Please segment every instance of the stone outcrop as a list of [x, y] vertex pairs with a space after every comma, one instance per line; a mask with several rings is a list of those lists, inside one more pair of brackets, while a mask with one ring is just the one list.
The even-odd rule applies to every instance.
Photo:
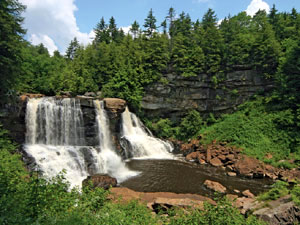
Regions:
[[95, 188], [99, 187], [102, 188], [106, 189], [106, 190], [110, 188], [111, 187], [116, 187], [117, 185], [117, 181], [115, 178], [108, 176], [110, 175], [102, 174], [94, 174], [96, 175], [89, 176], [84, 180], [82, 181], [82, 185], [84, 186], [89, 185], [90, 181], [92, 183], [92, 187]]
[[104, 98], [104, 106], [105, 108], [113, 118], [117, 117], [119, 115], [123, 112], [124, 112], [127, 105], [126, 101], [122, 99], [114, 98]]
[[266, 177], [274, 180], [279, 179], [286, 181], [290, 183], [293, 182], [300, 181], [300, 169], [291, 169], [293, 170], [276, 168], [271, 165], [266, 164], [256, 159], [242, 154], [242, 149], [232, 146], [228, 146], [227, 143], [218, 143], [214, 142], [206, 146], [200, 145], [198, 140], [194, 139], [187, 143], [181, 144], [181, 152], [185, 157], [186, 161], [193, 161], [197, 163], [204, 164], [209, 164], [213, 166], [218, 167], [225, 168], [228, 176], [242, 176], [250, 178], [262, 178]]
[[208, 202], [214, 205], [217, 204], [209, 198], [200, 195], [194, 194], [179, 194], [168, 192], [157, 192], [153, 193], [149, 192], [140, 192], [134, 191], [130, 189], [122, 187], [117, 187], [110, 190], [112, 194], [111, 194], [110, 198], [113, 200], [117, 200], [121, 197], [122, 201], [127, 202], [131, 200], [137, 200], [147, 205], [147, 207], [155, 212], [158, 212], [158, 209], [166, 210], [175, 207], [180, 207], [184, 208], [191, 207], [196, 207], [202, 209], [204, 202]]
[[149, 86], [145, 89], [145, 95], [142, 101], [142, 107], [147, 113], [147, 115], [173, 118], [177, 119], [191, 109], [195, 109], [203, 113], [207, 113], [211, 112], [220, 113], [231, 111], [238, 105], [242, 103], [254, 94], [260, 91], [265, 91], [271, 89], [272, 85], [261, 77], [264, 77], [256, 71], [247, 69], [241, 70], [235, 71], [226, 74], [223, 81], [221, 81], [217, 84], [212, 82], [212, 78], [205, 74], [201, 74], [194, 77], [185, 77], [173, 74], [168, 74], [164, 76], [166, 83], [161, 83], [157, 82]]
[[227, 191], [226, 187], [225, 187], [222, 185], [220, 183], [209, 180], [207, 180], [204, 182], [204, 186], [207, 187], [207, 188], [220, 193], [226, 193], [226, 189]]

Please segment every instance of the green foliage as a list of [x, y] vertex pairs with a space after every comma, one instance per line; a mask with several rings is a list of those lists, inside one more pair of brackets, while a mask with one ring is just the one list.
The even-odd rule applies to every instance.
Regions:
[[[296, 151], [298, 145], [297, 138], [299, 135], [294, 130], [294, 116], [291, 110], [287, 110], [283, 109], [279, 110], [276, 105], [266, 104], [264, 98], [258, 98], [257, 100], [246, 103], [240, 106], [238, 111], [232, 114], [225, 115], [212, 125], [201, 130], [202, 138], [203, 136], [202, 142], [207, 144], [215, 140], [219, 142], [226, 142], [232, 145], [238, 146], [244, 148], [243, 153], [276, 165], [279, 160], [285, 159], [290, 156], [290, 151]], [[263, 157], [268, 153], [272, 154], [273, 158], [268, 160]]]
[[20, 66], [22, 62], [21, 57], [22, 42], [23, 40], [22, 35], [25, 34], [25, 30], [21, 26], [23, 19], [21, 15], [25, 8], [25, 7], [16, 0], [1, 0], [0, 5], [0, 75], [0, 103], [6, 101], [15, 86], [15, 80], [20, 70]]
[[199, 112], [195, 110], [191, 110], [181, 121], [179, 131], [180, 138], [186, 140], [193, 137], [199, 133], [200, 129], [202, 129], [204, 125], [204, 121], [203, 121]]
[[252, 216], [248, 217], [247, 219], [242, 215], [240, 213], [236, 208], [232, 207], [232, 203], [225, 199], [221, 199], [221, 200], [217, 202], [217, 207], [209, 203], [204, 203], [204, 210], [199, 210], [195, 209], [187, 213], [180, 210], [175, 216], [170, 219], [170, 225], [193, 224], [205, 224], [218, 225], [247, 224], [252, 225], [265, 224]]
[[271, 189], [268, 191], [260, 195], [258, 199], [262, 201], [273, 200], [275, 200], [279, 198], [288, 194], [289, 192], [288, 187], [288, 183], [287, 183], [283, 181], [277, 181], [277, 182], [273, 184]]
[[292, 199], [295, 203], [296, 205], [300, 207], [300, 188], [299, 184], [297, 185], [293, 188], [291, 192], [292, 198]]

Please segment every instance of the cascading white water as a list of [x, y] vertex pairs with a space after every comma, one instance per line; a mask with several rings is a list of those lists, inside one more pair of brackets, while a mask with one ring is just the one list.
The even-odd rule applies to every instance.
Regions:
[[81, 109], [79, 100], [68, 98], [63, 99], [47, 98], [31, 99], [27, 102], [26, 120], [26, 129], [27, 127], [25, 150], [28, 154], [34, 158], [41, 172], [47, 177], [53, 177], [63, 170], [66, 171], [65, 177], [70, 182], [72, 187], [76, 185], [81, 186], [81, 182], [89, 175], [100, 173], [106, 173], [116, 178], [119, 183], [130, 177], [139, 173], [127, 169], [124, 163], [121, 159], [113, 150], [111, 142], [111, 136], [109, 130], [109, 122], [103, 107], [103, 103], [98, 101], [94, 101], [96, 112], [96, 120], [98, 127], [100, 144], [98, 149], [92, 146], [85, 146], [85, 141], [83, 121], [83, 115]]
[[147, 130], [139, 119], [133, 113], [129, 112], [128, 108], [126, 108], [125, 112], [122, 113], [122, 135], [123, 135], [121, 139], [122, 143], [125, 147], [126, 151], [126, 158], [148, 158], [165, 159], [167, 158], [172, 159], [173, 157], [171, 153], [174, 150], [171, 144], [160, 139], [153, 137], [150, 131]]
[[111, 137], [112, 137], [110, 133], [109, 122], [106, 111], [105, 111], [103, 101], [94, 100], [94, 103], [96, 110], [98, 130], [101, 151], [98, 155], [98, 162], [102, 162], [99, 165], [102, 169], [104, 173], [107, 173], [118, 179], [118, 182], [122, 182], [130, 177], [135, 176], [139, 173], [138, 172], [130, 171], [125, 165], [120, 156], [116, 154], [113, 150], [113, 146], [111, 142]]
[[89, 149], [80, 147], [84, 145], [84, 138], [82, 114], [78, 100], [66, 98], [65, 99], [45, 98], [41, 98], [39, 99], [30, 99], [27, 104], [26, 117], [26, 129], [27, 127], [26, 138], [25, 151], [34, 158], [39, 168], [46, 177], [53, 177], [63, 170], [67, 170], [65, 176], [72, 186], [76, 185], [80, 186], [82, 181], [89, 174], [86, 166], [85, 157], [87, 151], [92, 152], [89, 154], [97, 154], [96, 149], [91, 148]]

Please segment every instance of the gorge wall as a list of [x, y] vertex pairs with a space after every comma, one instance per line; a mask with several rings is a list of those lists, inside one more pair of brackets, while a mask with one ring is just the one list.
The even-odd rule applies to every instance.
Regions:
[[189, 110], [194, 109], [205, 114], [213, 112], [214, 114], [218, 114], [232, 111], [239, 105], [248, 99], [253, 95], [259, 92], [264, 92], [272, 89], [272, 82], [262, 79], [263, 75], [254, 70], [246, 69], [240, 69], [236, 71], [228, 73], [224, 76], [224, 79], [216, 84], [212, 82], [212, 78], [205, 74], [194, 77], [185, 77], [173, 74], [168, 74], [164, 76], [165, 82], [161, 83], [157, 82], [149, 86], [145, 89], [146, 93], [142, 101], [142, 109], [145, 110], [147, 115], [151, 117], [167, 117], [175, 119], [182, 116]]

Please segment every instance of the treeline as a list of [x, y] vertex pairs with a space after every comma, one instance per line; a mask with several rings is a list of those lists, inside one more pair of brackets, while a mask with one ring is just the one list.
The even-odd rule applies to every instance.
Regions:
[[[222, 79], [224, 74], [237, 68], [250, 68], [258, 70], [265, 78], [275, 78], [284, 89], [286, 84], [294, 88], [294, 76], [290, 79], [291, 74], [287, 71], [290, 61], [286, 58], [292, 58], [300, 41], [299, 35], [300, 19], [299, 13], [294, 9], [290, 12], [278, 12], [274, 5], [269, 14], [264, 11], [259, 11], [252, 17], [243, 12], [235, 16], [228, 16], [219, 23], [215, 13], [211, 8], [207, 11], [201, 20], [192, 21], [189, 15], [183, 12], [177, 16], [174, 9], [170, 8], [164, 21], [158, 23], [151, 8], [143, 26], [134, 21], [127, 35], [122, 29], [117, 27], [115, 20], [112, 16], [107, 24], [103, 17], [94, 29], [95, 37], [92, 43], [85, 47], [79, 44], [76, 38], [72, 40], [65, 54], [61, 55], [57, 50], [51, 57], [43, 45], [34, 46], [23, 40], [21, 35], [25, 33], [21, 26], [22, 18], [19, 14], [25, 9], [16, 1], [6, 0], [1, 2], [1, 31], [7, 32], [4, 38], [1, 34], [1, 51], [7, 47], [11, 48], [11, 52], [1, 52], [1, 85], [3, 90], [1, 94], [10, 94], [15, 90], [23, 92], [43, 93], [49, 95], [54, 95], [66, 91], [76, 94], [82, 94], [88, 91], [102, 91], [103, 96], [118, 97], [126, 99], [132, 106], [137, 107], [143, 95], [144, 87], [153, 82], [166, 82], [162, 75], [168, 73], [175, 73], [184, 76], [196, 76], [201, 73], [207, 73], [216, 85]], [[287, 88], [288, 93], [292, 91], [288, 86]], [[282, 65], [279, 70], [278, 64]]]

